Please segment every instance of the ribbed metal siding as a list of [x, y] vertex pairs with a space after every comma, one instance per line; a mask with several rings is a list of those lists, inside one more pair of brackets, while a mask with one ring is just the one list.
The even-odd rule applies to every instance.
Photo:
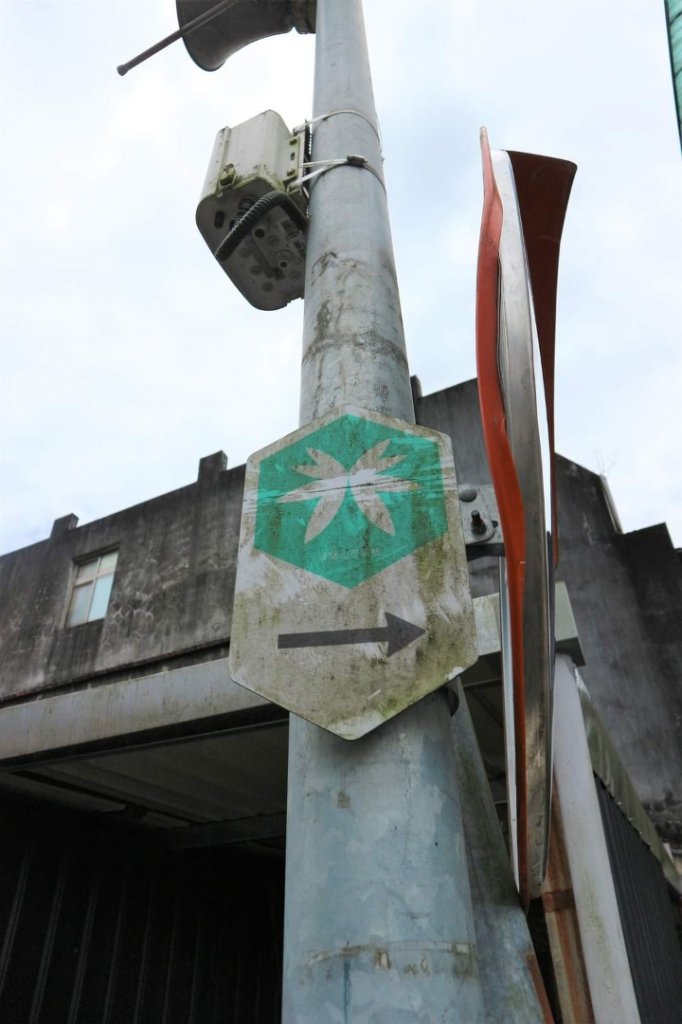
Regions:
[[20, 817], [3, 815], [3, 839], [0, 854], [0, 1020], [5, 1024], [263, 1024], [279, 1023], [280, 1007], [283, 881], [280, 864], [226, 854], [218, 849], [165, 854], [118, 842], [110, 829], [98, 833], [76, 827], [26, 828]]
[[665, 880], [659, 863], [628, 822], [604, 785], [597, 778], [596, 782], [622, 925], [642, 1024], [682, 1024], [682, 950], [680, 930], [682, 919], [675, 895]]

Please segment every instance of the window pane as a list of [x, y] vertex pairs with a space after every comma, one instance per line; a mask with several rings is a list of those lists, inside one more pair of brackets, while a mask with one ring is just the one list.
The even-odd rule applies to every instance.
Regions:
[[77, 566], [76, 573], [76, 580], [79, 581], [91, 578], [95, 575], [99, 559], [94, 559]]
[[73, 592], [67, 625], [72, 626], [87, 622], [89, 603], [93, 585], [91, 582], [84, 585], [75, 587]]
[[116, 565], [118, 552], [114, 551], [105, 554], [101, 556], [99, 570], [100, 572], [113, 571]]
[[94, 584], [94, 593], [89, 615], [87, 620], [89, 621], [105, 617], [113, 582], [113, 574], [107, 576], [99, 577]]

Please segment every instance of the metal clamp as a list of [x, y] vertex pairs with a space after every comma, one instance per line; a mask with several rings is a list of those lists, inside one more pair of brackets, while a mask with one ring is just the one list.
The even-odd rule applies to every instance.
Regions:
[[302, 164], [302, 168], [316, 168], [303, 175], [294, 182], [292, 187], [308, 182], [333, 169], [342, 166], [352, 166], [368, 170], [374, 175], [385, 190], [385, 185], [381, 173], [369, 163], [366, 157], [358, 154], [350, 154], [344, 157], [319, 161], [307, 161]]

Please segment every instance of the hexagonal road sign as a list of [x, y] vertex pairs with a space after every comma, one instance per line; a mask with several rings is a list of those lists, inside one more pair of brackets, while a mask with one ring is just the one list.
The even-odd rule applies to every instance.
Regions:
[[248, 459], [231, 641], [230, 668], [235, 681], [340, 736], [351, 739], [365, 734], [476, 661], [476, 639], [450, 439], [433, 431], [355, 408], [343, 408], [306, 426]]

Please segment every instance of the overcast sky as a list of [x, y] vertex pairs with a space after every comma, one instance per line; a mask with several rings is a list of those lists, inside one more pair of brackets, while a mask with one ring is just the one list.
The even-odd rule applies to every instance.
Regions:
[[[297, 426], [302, 301], [268, 314], [251, 308], [215, 264], [194, 224], [195, 208], [217, 130], [274, 107], [292, 127], [311, 114], [314, 39], [292, 33], [250, 46], [213, 75], [196, 68], [180, 42], [120, 79], [115, 67], [175, 28], [174, 0], [0, 0], [2, 294], [0, 415], [2, 511], [0, 547], [4, 552], [44, 539], [56, 517], [75, 512], [82, 524], [194, 481], [199, 458], [223, 448], [232, 466]], [[562, 245], [557, 338], [557, 450], [607, 477], [626, 531], [666, 521], [677, 544], [682, 544], [682, 354], [680, 158], [662, 0], [364, 0], [410, 364], [426, 394], [473, 377], [475, 272], [482, 194], [478, 132], [486, 124], [493, 146], [568, 158], [579, 164]]]

